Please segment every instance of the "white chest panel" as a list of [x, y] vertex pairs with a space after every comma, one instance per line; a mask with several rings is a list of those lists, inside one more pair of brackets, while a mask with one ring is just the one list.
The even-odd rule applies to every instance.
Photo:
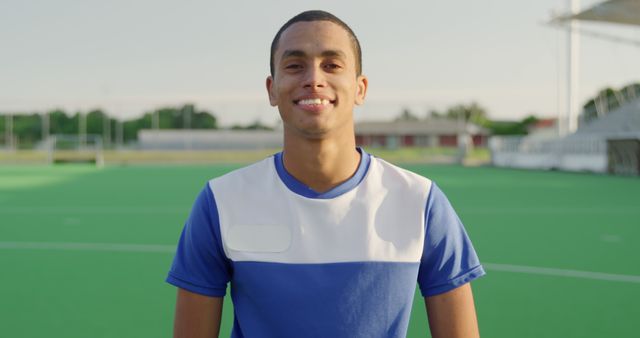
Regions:
[[378, 261], [387, 262], [419, 262], [422, 253], [424, 237], [424, 214], [431, 183], [428, 179], [396, 167], [372, 156], [366, 176], [357, 187], [335, 198], [329, 199], [315, 199], [302, 196], [291, 191], [281, 180], [276, 171], [273, 156], [260, 162], [210, 181], [209, 185], [213, 192], [218, 209], [221, 234], [225, 253], [232, 261], [247, 261], [289, 263], [321, 263]]

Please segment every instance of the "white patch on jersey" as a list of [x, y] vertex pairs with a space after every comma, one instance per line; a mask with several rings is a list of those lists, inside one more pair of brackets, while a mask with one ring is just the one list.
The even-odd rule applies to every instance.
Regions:
[[209, 184], [217, 204], [224, 251], [230, 260], [287, 263], [321, 263], [378, 261], [385, 262], [419, 262], [422, 254], [425, 231], [424, 216], [431, 180], [392, 165], [382, 160], [372, 157], [366, 176], [358, 186], [343, 194], [331, 199], [319, 199], [307, 198], [291, 191], [281, 180], [276, 170], [273, 156], [260, 162], [212, 180]]
[[225, 243], [230, 249], [235, 251], [258, 252], [282, 252], [289, 248], [291, 241], [291, 232], [289, 228], [285, 226], [261, 225], [235, 225], [228, 229]]

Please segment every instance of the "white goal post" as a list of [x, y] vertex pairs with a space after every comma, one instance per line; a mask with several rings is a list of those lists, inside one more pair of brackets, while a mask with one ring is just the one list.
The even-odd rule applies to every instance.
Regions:
[[82, 135], [57, 134], [51, 136], [46, 140], [47, 158], [49, 164], [64, 163], [92, 163], [101, 168], [104, 164], [103, 140], [101, 136], [92, 134]]

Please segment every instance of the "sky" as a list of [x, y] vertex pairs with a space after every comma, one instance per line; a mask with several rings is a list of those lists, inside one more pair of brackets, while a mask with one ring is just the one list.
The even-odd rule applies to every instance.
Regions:
[[[278, 122], [278, 111], [268, 104], [265, 83], [269, 70], [269, 45], [279, 27], [291, 17], [304, 10], [321, 9], [332, 12], [350, 25], [360, 40], [363, 51], [363, 72], [370, 79], [366, 103], [355, 110], [355, 120], [390, 120], [406, 108], [421, 118], [432, 110], [441, 111], [452, 105], [475, 102], [486, 109], [492, 119], [516, 120], [532, 114], [541, 117], [552, 117], [565, 110], [566, 90], [566, 31], [545, 24], [554, 12], [566, 12], [567, 0], [403, 1], [295, 1], [275, 0], [271, 1], [59, 0], [0, 0], [0, 114], [42, 112], [57, 108], [73, 111], [101, 108], [114, 117], [129, 119], [157, 108], [192, 103], [215, 114], [222, 126], [260, 121], [269, 124]], [[605, 86], [620, 87], [640, 80], [640, 44], [623, 44], [583, 35], [580, 42], [580, 83], [577, 95], [581, 105]], [[640, 41], [640, 28], [593, 23], [581, 23], [582, 29]], [[581, 0], [581, 6], [585, 8], [600, 1]]]

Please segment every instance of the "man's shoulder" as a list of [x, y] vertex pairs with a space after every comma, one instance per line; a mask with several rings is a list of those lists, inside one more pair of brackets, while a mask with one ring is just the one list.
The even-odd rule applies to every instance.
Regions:
[[423, 175], [419, 174], [391, 163], [381, 158], [371, 155], [371, 161], [374, 166], [377, 166], [377, 171], [378, 169], [385, 178], [392, 180], [401, 181], [405, 181], [408, 183], [431, 184], [431, 180]]
[[232, 187], [239, 184], [248, 184], [257, 183], [264, 180], [272, 172], [274, 172], [274, 154], [262, 160], [234, 170], [222, 175], [209, 180], [209, 185], [212, 189], [216, 186], [223, 186]]
[[369, 175], [368, 176], [369, 184], [374, 184], [382, 189], [386, 193], [390, 194], [404, 200], [413, 200], [426, 201], [431, 190], [432, 186], [431, 180], [423, 176], [388, 162], [382, 159], [372, 156]]

